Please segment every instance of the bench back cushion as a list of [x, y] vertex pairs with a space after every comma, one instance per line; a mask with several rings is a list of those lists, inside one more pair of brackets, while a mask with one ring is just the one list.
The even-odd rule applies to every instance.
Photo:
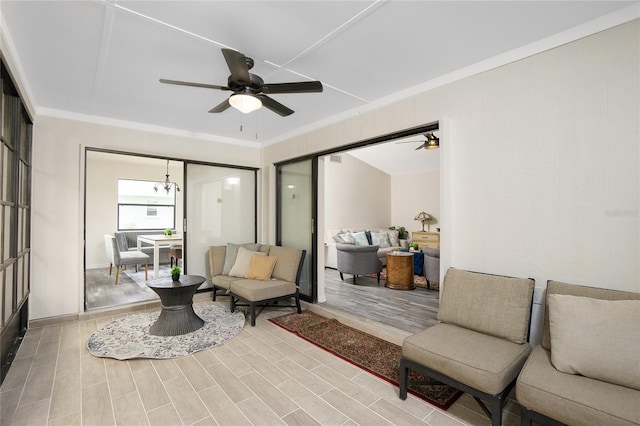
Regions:
[[285, 281], [298, 283], [296, 281], [298, 277], [298, 272], [300, 264], [303, 259], [303, 251], [298, 249], [278, 246], [271, 246], [268, 255], [277, 258], [277, 260], [272, 273], [271, 277]]
[[226, 246], [209, 246], [209, 268], [210, 276], [212, 277], [223, 274], [222, 273], [226, 256]]
[[551, 345], [551, 362], [556, 369], [564, 373], [580, 375], [635, 389], [640, 390], [640, 300], [608, 300], [559, 294], [548, 295]]
[[490, 335], [506, 339], [516, 343], [525, 343], [528, 338], [528, 334], [534, 285], [534, 280], [530, 279], [506, 277], [460, 270], [450, 267], [445, 276], [438, 315], [438, 320]]
[[548, 303], [550, 294], [560, 294], [599, 299], [606, 300], [640, 300], [640, 293], [636, 293], [614, 290], [582, 286], [556, 281], [548, 281], [547, 285], [546, 296], [545, 315], [542, 345], [546, 350], [551, 350], [550, 328], [549, 317], [549, 308]]

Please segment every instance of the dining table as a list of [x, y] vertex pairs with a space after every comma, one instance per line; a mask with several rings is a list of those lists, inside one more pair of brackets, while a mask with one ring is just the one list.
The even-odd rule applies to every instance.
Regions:
[[154, 250], [153, 251], [154, 256], [153, 267], [154, 278], [159, 278], [159, 250], [161, 246], [170, 246], [176, 244], [182, 244], [183, 240], [182, 235], [174, 234], [170, 235], [162, 234], [153, 234], [151, 235], [137, 235], [137, 250], [141, 252], [142, 243], [147, 243], [153, 246]]

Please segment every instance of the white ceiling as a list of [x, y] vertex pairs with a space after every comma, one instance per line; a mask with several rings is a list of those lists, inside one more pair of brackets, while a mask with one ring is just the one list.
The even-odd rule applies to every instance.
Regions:
[[[0, 1], [0, 12], [3, 36], [38, 114], [69, 116], [91, 120], [120, 120], [243, 145], [269, 144], [324, 123], [334, 121], [412, 93], [412, 89], [478, 63], [549, 38], [577, 27], [623, 13], [639, 1], [196, 1]], [[220, 50], [222, 46], [235, 49], [256, 60], [252, 71], [269, 83], [320, 80], [324, 86], [324, 93], [270, 95], [296, 112], [285, 118], [265, 109], [245, 115], [231, 108], [219, 115], [207, 112], [226, 98], [230, 92], [160, 84], [159, 78], [225, 85], [229, 72]], [[401, 158], [413, 157], [413, 144], [394, 144], [407, 150]]]

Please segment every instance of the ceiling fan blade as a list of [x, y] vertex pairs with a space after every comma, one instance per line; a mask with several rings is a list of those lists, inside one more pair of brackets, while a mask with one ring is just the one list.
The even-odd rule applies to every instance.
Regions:
[[166, 84], [186, 86], [204, 88], [216, 89], [223, 90], [231, 90], [227, 87], [216, 85], [200, 83], [182, 81], [165, 79], [159, 79], [159, 82]]
[[419, 150], [427, 147], [428, 143], [426, 142], [422, 144], [415, 149], [415, 150]]
[[273, 84], [264, 84], [261, 89], [262, 93], [271, 94], [294, 93], [299, 93], [322, 92], [323, 88], [321, 81], [307, 81], [305, 82], [277, 83]]
[[209, 109], [209, 113], [219, 113], [224, 111], [230, 107], [231, 106], [227, 98], [222, 102], [210, 110]]
[[417, 140], [412, 140], [408, 141], [401, 141], [395, 142], [396, 144], [413, 143], [422, 143], [425, 141]]
[[280, 103], [269, 97], [265, 95], [256, 95], [261, 100], [264, 107], [284, 117], [290, 115], [294, 113], [294, 111]]
[[245, 55], [239, 52], [230, 49], [222, 48], [222, 52], [231, 74], [232, 80], [245, 83], [250, 83], [249, 69]]

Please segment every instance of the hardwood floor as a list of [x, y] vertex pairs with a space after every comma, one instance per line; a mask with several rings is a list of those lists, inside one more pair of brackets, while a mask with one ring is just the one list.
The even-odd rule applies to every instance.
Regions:
[[353, 276], [344, 274], [345, 281], [341, 280], [338, 271], [330, 268], [325, 268], [325, 288], [326, 302], [319, 304], [320, 307], [326, 307], [387, 325], [413, 334], [437, 323], [436, 319], [439, 302], [439, 292], [418, 287], [413, 290], [393, 290], [384, 286], [384, 278], [378, 285], [376, 277], [357, 276], [357, 284], [353, 285]]
[[118, 282], [115, 286], [115, 270], [110, 277], [109, 272], [109, 268], [100, 268], [86, 270], [86, 290], [87, 310], [98, 309], [120, 306], [128, 304], [155, 300], [159, 300], [158, 296], [151, 289], [138, 286], [135, 282], [124, 273], [120, 273]]

